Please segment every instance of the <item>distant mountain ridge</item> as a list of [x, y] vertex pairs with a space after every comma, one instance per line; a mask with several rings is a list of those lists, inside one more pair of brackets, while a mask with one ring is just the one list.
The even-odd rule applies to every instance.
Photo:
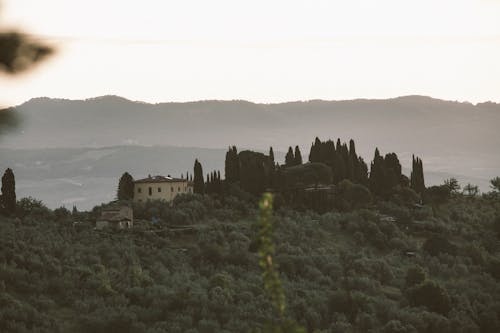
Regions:
[[[487, 133], [494, 142], [500, 142], [495, 126], [500, 120], [500, 104], [488, 102], [475, 105], [465, 102], [454, 102], [413, 95], [388, 99], [364, 99], [333, 101], [317, 100], [267, 104], [259, 104], [241, 100], [231, 101], [214, 100], [190, 102], [176, 102], [152, 104], [133, 101], [117, 96], [105, 96], [84, 100], [74, 100], [43, 98], [35, 98], [19, 106], [12, 108], [13, 112], [21, 116], [20, 129], [0, 141], [0, 146], [7, 148], [89, 147], [100, 147], [134, 143], [145, 145], [170, 145], [217, 148], [233, 144], [264, 149], [271, 145], [278, 145], [280, 149], [286, 149], [286, 145], [307, 145], [317, 136], [325, 138], [331, 137], [354, 138], [362, 146], [367, 138], [380, 146], [384, 150], [421, 150], [411, 143], [416, 138], [425, 145], [428, 140], [442, 134], [438, 130], [446, 131], [460, 141], [461, 133], [477, 133], [484, 137]], [[457, 141], [444, 142], [445, 149], [456, 145]], [[398, 136], [400, 144], [391, 144], [394, 135]], [[418, 131], [409, 137], [408, 130]], [[290, 137], [296, 138], [295, 142], [288, 142]], [[387, 138], [388, 131], [394, 134]]]
[[500, 157], [498, 153], [500, 145], [500, 104], [490, 102], [474, 104], [466, 102], [447, 101], [423, 96], [412, 95], [387, 99], [364, 99], [333, 101], [316, 100], [266, 104], [238, 100], [232, 101], [211, 100], [207, 101], [161, 103], [155, 104], [133, 101], [117, 96], [105, 96], [84, 100], [36, 98], [8, 110], [20, 116], [21, 120], [16, 130], [0, 137], [0, 148], [25, 149], [104, 147], [129, 145], [136, 146], [168, 146], [225, 149], [230, 145], [252, 148], [267, 151], [271, 145], [277, 151], [286, 151], [289, 145], [299, 145], [306, 160], [310, 146], [315, 137], [347, 140], [353, 138], [356, 143], [356, 150], [367, 162], [371, 161], [376, 146], [382, 153], [397, 152], [403, 166], [409, 167], [412, 153], [422, 157], [425, 171], [446, 175], [460, 175], [464, 178], [479, 181], [483, 190], [487, 189], [487, 181], [500, 173]]

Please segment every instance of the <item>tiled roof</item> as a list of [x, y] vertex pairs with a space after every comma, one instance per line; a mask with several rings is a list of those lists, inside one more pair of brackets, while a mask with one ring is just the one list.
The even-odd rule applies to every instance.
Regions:
[[188, 181], [185, 179], [175, 178], [168, 176], [162, 176], [158, 175], [156, 176], [150, 176], [146, 178], [134, 181], [134, 183], [156, 183], [175, 182], [181, 182]]
[[99, 218], [98, 217], [98, 221], [107, 221], [111, 222], [116, 221], [122, 221], [126, 220], [131, 221], [133, 217], [133, 213], [132, 208], [125, 206], [121, 206], [113, 205], [107, 207], [103, 209]]

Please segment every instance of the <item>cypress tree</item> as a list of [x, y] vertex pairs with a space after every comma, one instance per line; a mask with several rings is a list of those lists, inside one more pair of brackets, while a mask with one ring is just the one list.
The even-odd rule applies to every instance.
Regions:
[[353, 183], [355, 180], [355, 160], [350, 156], [349, 155], [347, 160], [346, 167], [346, 178], [352, 181]]
[[220, 172], [220, 170], [217, 170], [217, 193], [222, 194], [223, 190], [221, 177]]
[[401, 179], [402, 175], [402, 170], [401, 165], [397, 156], [395, 153], [388, 153], [385, 157], [385, 163], [387, 178], [386, 180], [387, 182], [386, 186], [389, 188], [392, 188], [399, 184], [400, 184]]
[[319, 162], [327, 164], [330, 159], [329, 148], [325, 142], [320, 142], [318, 145], [318, 155], [319, 155], [317, 163], [318, 162]]
[[298, 144], [295, 148], [294, 165], [301, 165], [303, 162], [300, 150]]
[[205, 189], [203, 175], [203, 171], [201, 163], [196, 159], [195, 161], [193, 173], [194, 173], [194, 177], [193, 192], [199, 194], [203, 194]]
[[377, 195], [384, 195], [386, 188], [386, 171], [384, 163], [384, 158], [380, 154], [378, 148], [376, 148], [373, 161], [372, 161], [370, 170], [370, 174], [369, 178], [370, 188], [373, 193]]
[[348, 147], [346, 143], [344, 143], [341, 145], [341, 149], [340, 151], [345, 162], [349, 157], [349, 151]]
[[335, 144], [332, 140], [328, 140], [327, 142], [323, 144], [324, 148], [324, 158], [321, 162], [326, 164], [330, 166], [333, 166], [335, 161], [337, 152], [336, 153]]
[[410, 181], [410, 185], [413, 190], [418, 193], [421, 194], [425, 191], [425, 186], [423, 168], [423, 164], [421, 159], [413, 155], [412, 158], [412, 169]]
[[2, 204], [4, 209], [7, 214], [11, 214], [15, 212], [16, 206], [15, 180], [14, 172], [9, 168], [7, 168], [4, 173], [2, 180], [1, 192], [2, 194]]
[[311, 146], [310, 152], [309, 155], [309, 162], [320, 162], [321, 160], [320, 152], [321, 144], [322, 144], [318, 137], [316, 137], [314, 142]]
[[205, 193], [209, 194], [212, 193], [212, 183], [210, 177], [210, 175], [208, 174], [206, 174], [205, 191]]
[[239, 181], [240, 179], [240, 168], [239, 157], [236, 146], [233, 146], [234, 165], [234, 174], [236, 181]]
[[361, 183], [360, 176], [360, 162], [356, 153], [355, 145], [354, 140], [351, 139], [349, 143], [349, 154], [350, 166], [352, 166], [352, 168], [350, 171], [351, 180], [356, 183]]
[[416, 156], [412, 155], [412, 170], [410, 176], [410, 187], [414, 190], [416, 190], [417, 177], [416, 166], [416, 162], [415, 157]]
[[117, 192], [117, 199], [120, 200], [132, 200], [134, 195], [134, 181], [132, 176], [127, 172], [126, 172], [120, 177]]
[[229, 183], [233, 183], [238, 181], [239, 179], [239, 161], [237, 149], [234, 145], [233, 147], [229, 147], [229, 149], [227, 153], [226, 152], [225, 167], [225, 173], [226, 181]]
[[333, 173], [334, 177], [334, 182], [337, 184], [346, 178], [346, 163], [343, 158], [341, 154], [336, 154], [335, 157]]
[[368, 186], [368, 167], [362, 157], [358, 157], [358, 164], [357, 162], [358, 167], [357, 172], [358, 172], [356, 176], [357, 182], [366, 186]]
[[233, 182], [232, 165], [232, 150], [230, 146], [227, 152], [226, 151], [225, 162], [225, 169], [224, 167], [225, 172], [225, 176], [227, 181], [229, 182]]
[[285, 157], [285, 166], [287, 166], [287, 167], [295, 165], [295, 158], [293, 150], [291, 146], [290, 146], [287, 153]]
[[349, 151], [350, 155], [356, 155], [355, 143], [353, 139], [350, 139], [349, 144]]
[[272, 188], [274, 187], [274, 181], [275, 175], [277, 168], [275, 161], [275, 159], [273, 149], [274, 148], [270, 147], [269, 154], [270, 169], [269, 174], [267, 187]]

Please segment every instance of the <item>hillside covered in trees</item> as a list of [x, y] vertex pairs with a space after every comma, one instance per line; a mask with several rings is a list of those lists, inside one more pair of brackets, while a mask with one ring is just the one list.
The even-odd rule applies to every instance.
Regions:
[[[369, 165], [357, 154], [355, 144], [316, 139], [312, 144], [308, 162], [303, 160], [299, 147], [291, 148], [282, 165], [275, 161], [273, 149], [266, 154], [231, 147], [226, 153], [224, 179], [218, 170], [205, 170], [197, 160], [192, 174], [197, 194], [177, 196], [171, 204], [159, 201], [130, 202], [130, 173], [122, 176], [117, 195], [134, 209], [134, 228], [125, 230], [94, 230], [94, 223], [106, 203], [87, 212], [62, 208], [50, 210], [34, 198], [15, 198], [15, 170], [6, 171], [2, 180], [2, 213], [0, 220], [0, 332], [266, 332], [288, 320], [307, 332], [479, 332], [499, 332], [500, 325], [500, 178], [492, 179], [492, 192], [479, 195], [473, 184], [460, 185], [454, 178], [439, 186], [425, 187], [424, 161], [415, 156], [410, 176], [403, 175], [397, 154], [383, 154], [377, 149]], [[258, 223], [258, 198], [266, 191], [273, 192], [274, 208], [268, 224]], [[263, 257], [265, 266], [272, 263], [279, 276], [262, 274]], [[275, 292], [282, 285], [283, 295]]]

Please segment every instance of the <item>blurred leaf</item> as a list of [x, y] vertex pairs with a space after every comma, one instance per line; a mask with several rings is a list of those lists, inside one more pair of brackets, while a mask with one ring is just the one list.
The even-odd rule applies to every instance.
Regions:
[[0, 70], [1, 70], [9, 74], [16, 74], [19, 72], [29, 69], [31, 66], [47, 57], [54, 52], [51, 48], [31, 40], [25, 35], [15, 32], [2, 32], [0, 35]]

